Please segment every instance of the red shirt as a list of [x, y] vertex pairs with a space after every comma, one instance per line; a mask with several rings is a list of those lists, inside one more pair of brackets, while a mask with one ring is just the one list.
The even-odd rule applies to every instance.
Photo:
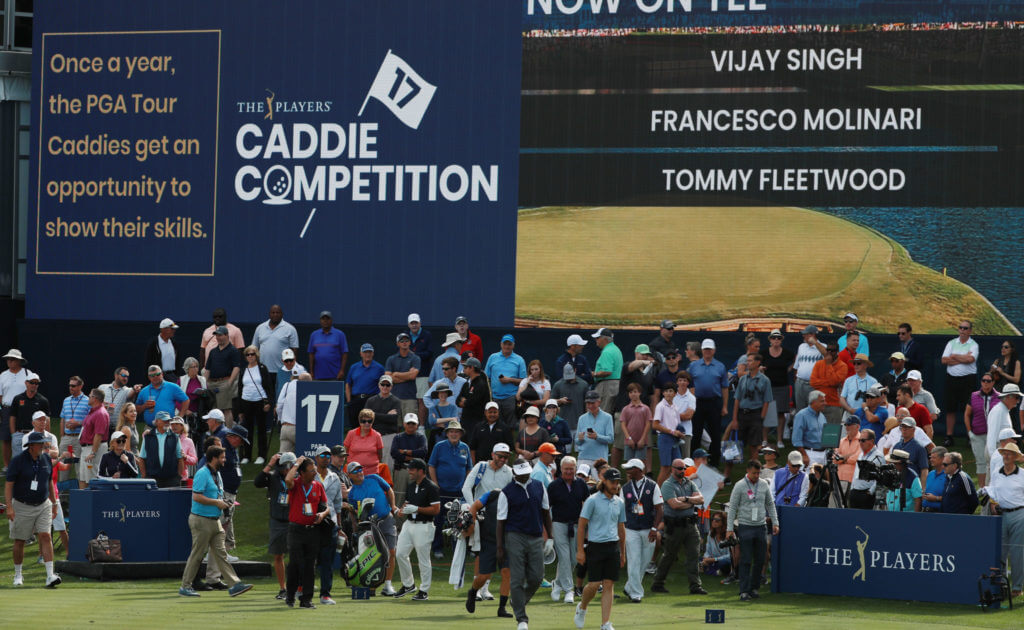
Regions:
[[[315, 479], [308, 485], [303, 484], [300, 478], [296, 477], [293, 485], [288, 494], [289, 500], [289, 522], [301, 525], [314, 525], [319, 504], [326, 504], [327, 500], [323, 486]], [[307, 502], [310, 506], [311, 515], [305, 515], [302, 510]]]
[[932, 424], [932, 420], [930, 416], [930, 413], [926, 407], [919, 403], [915, 402], [908, 410], [914, 419], [919, 427], [924, 427]]
[[96, 434], [101, 435], [101, 443], [107, 443], [110, 423], [109, 415], [102, 405], [100, 405], [88, 413], [84, 420], [81, 432], [79, 437], [81, 446], [92, 446], [93, 440]]
[[851, 375], [855, 374], [855, 369], [853, 364], [853, 360], [856, 353], [851, 354], [848, 349], [844, 349], [838, 353], [838, 358], [841, 360], [847, 365], [848, 369], [847, 375]]
[[474, 357], [481, 361], [482, 364], [486, 362], [486, 358], [483, 352], [482, 341], [479, 336], [467, 330], [467, 338], [461, 348], [461, 352], [471, 351]]

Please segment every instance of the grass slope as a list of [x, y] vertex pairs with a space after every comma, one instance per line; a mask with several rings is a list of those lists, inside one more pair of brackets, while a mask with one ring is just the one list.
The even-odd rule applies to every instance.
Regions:
[[[691, 323], [748, 317], [806, 318], [832, 320], [846, 310], [867, 314], [862, 322], [867, 330], [892, 331], [901, 321], [911, 321], [922, 333], [951, 333], [958, 318], [970, 318], [981, 334], [1010, 334], [1012, 329], [999, 313], [972, 288], [912, 261], [903, 246], [869, 228], [818, 211], [787, 207], [612, 207], [584, 208], [550, 207], [519, 212], [516, 317], [577, 324], [647, 324], [665, 318]], [[576, 274], [552, 270], [567, 247], [572, 249]]]

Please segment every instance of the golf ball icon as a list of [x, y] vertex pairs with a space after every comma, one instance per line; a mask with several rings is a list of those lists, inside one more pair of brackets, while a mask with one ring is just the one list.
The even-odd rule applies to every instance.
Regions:
[[291, 200], [287, 199], [292, 187], [292, 177], [286, 168], [280, 165], [276, 165], [267, 170], [264, 174], [263, 183], [263, 189], [267, 198], [263, 200], [263, 204], [274, 205], [281, 205], [290, 204]]

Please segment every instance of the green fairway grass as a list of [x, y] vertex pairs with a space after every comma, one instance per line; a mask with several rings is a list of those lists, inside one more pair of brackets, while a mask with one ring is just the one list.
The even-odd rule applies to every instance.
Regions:
[[[45, 575], [42, 565], [34, 564], [39, 546], [26, 547], [25, 587], [12, 587], [11, 543], [5, 530], [0, 536], [0, 629], [116, 627], [146, 629], [214, 627], [220, 629], [282, 629], [298, 623], [337, 626], [347, 630], [409, 628], [417, 630], [513, 630], [514, 621], [495, 617], [497, 601], [479, 603], [473, 616], [464, 610], [465, 587], [457, 592], [447, 583], [451, 557], [434, 561], [433, 583], [428, 602], [376, 597], [368, 601], [352, 601], [343, 580], [335, 573], [333, 594], [338, 606], [317, 606], [317, 610], [290, 609], [274, 598], [279, 588], [275, 578], [258, 578], [252, 591], [232, 599], [224, 592], [205, 592], [198, 599], [177, 596], [180, 579], [100, 582], [64, 575], [64, 583], [54, 590], [43, 588]], [[643, 579], [647, 595], [640, 605], [631, 604], [624, 598], [616, 599], [611, 620], [617, 629], [675, 629], [704, 623], [706, 609], [725, 609], [727, 628], [783, 629], [862, 628], [868, 629], [935, 628], [1024, 628], [1024, 610], [984, 612], [973, 606], [791, 594], [770, 594], [770, 585], [761, 588], [762, 598], [754, 603], [739, 603], [737, 585], [722, 586], [719, 578], [703, 577], [708, 596], [689, 595], [681, 564], [676, 563], [666, 584], [670, 594], [650, 594], [651, 576]], [[265, 492], [254, 487], [251, 481], [260, 467], [245, 465], [235, 529], [239, 545], [234, 553], [244, 560], [270, 561], [266, 553], [267, 515]], [[572, 629], [573, 606], [550, 600], [550, 590], [541, 588], [527, 608], [531, 630]], [[589, 607], [586, 628], [596, 630], [600, 624], [599, 601]], [[619, 594], [626, 575], [624, 568], [615, 590]], [[552, 579], [555, 566], [549, 565], [545, 574]], [[965, 461], [965, 470], [974, 470], [972, 459]], [[729, 488], [719, 492], [716, 499], [723, 500]], [[269, 449], [277, 449], [276, 434]], [[471, 576], [471, 561], [467, 569], [467, 584]], [[737, 466], [733, 478], [743, 475]], [[489, 589], [498, 593], [497, 581]], [[401, 584], [396, 570], [394, 584]]]
[[[1006, 319], [973, 288], [912, 261], [904, 247], [874, 230], [823, 212], [793, 207], [549, 207], [519, 211], [516, 318], [551, 325], [647, 325], [664, 318], [687, 324], [746, 318], [806, 319], [834, 321], [846, 310], [866, 314], [860, 325], [869, 331], [892, 331], [902, 321], [910, 321], [923, 333], [951, 333], [959, 319], [971, 319], [980, 334], [1014, 334]], [[576, 274], [558, 264], [570, 250]]]

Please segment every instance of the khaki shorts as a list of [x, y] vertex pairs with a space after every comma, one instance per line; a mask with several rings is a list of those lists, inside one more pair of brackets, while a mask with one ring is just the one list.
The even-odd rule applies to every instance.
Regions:
[[27, 540], [37, 533], [49, 534], [52, 526], [52, 505], [48, 498], [37, 506], [31, 506], [16, 500], [12, 500], [15, 513], [15, 518], [11, 533], [12, 537], [16, 540]]
[[621, 412], [616, 412], [613, 417], [614, 433], [613, 448], [621, 450], [624, 450], [625, 446], [625, 434], [620, 420], [621, 418]]
[[88, 484], [90, 480], [97, 477], [101, 459], [108, 449], [106, 444], [101, 443], [92, 461], [88, 463], [85, 458], [91, 453], [93, 448], [91, 445], [82, 447], [82, 451], [78, 468], [78, 479], [80, 483]]
[[209, 384], [210, 389], [219, 388], [219, 391], [215, 394], [216, 408], [222, 410], [232, 410], [232, 401], [235, 395], [237, 389], [237, 385], [236, 381], [229, 379], [224, 379], [219, 381], [210, 381]]

